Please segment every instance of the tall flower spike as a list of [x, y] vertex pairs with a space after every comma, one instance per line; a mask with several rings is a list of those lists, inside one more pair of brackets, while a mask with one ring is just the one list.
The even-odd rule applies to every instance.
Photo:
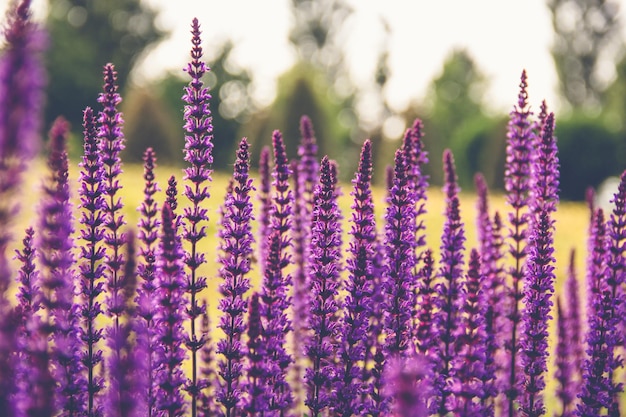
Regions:
[[548, 322], [553, 303], [551, 299], [554, 292], [554, 222], [552, 215], [556, 209], [558, 182], [558, 158], [556, 152], [556, 143], [553, 135], [554, 121], [554, 114], [550, 113], [544, 121], [541, 140], [535, 150], [532, 169], [530, 196], [531, 194], [530, 210], [532, 217], [527, 249], [526, 273], [524, 284], [524, 293], [520, 343], [521, 351], [521, 360], [524, 376], [523, 393], [520, 410], [524, 416], [537, 417], [546, 413], [542, 395], [545, 388], [545, 375], [547, 371], [548, 345]]
[[74, 246], [71, 236], [73, 231], [72, 222], [72, 212], [68, 179], [68, 158], [65, 148], [69, 126], [63, 118], [57, 118], [50, 131], [50, 153], [48, 161], [50, 176], [44, 187], [44, 195], [40, 212], [39, 257], [43, 266], [41, 286], [44, 295], [42, 305], [46, 308], [48, 330], [51, 334], [53, 345], [52, 349], [53, 375], [58, 384], [56, 396], [58, 407], [69, 416], [80, 416], [85, 410], [85, 397], [86, 389], [80, 355], [78, 319], [78, 307], [73, 304], [74, 284], [73, 257], [72, 253]]
[[372, 149], [370, 140], [366, 140], [362, 148], [358, 170], [352, 182], [354, 187], [351, 194], [353, 198], [349, 250], [350, 255], [346, 262], [349, 273], [346, 285], [347, 293], [340, 333], [340, 343], [338, 356], [340, 360], [335, 386], [336, 397], [332, 406], [333, 412], [342, 417], [348, 417], [354, 414], [358, 415], [362, 413], [363, 404], [359, 401], [361, 386], [364, 382], [362, 364], [364, 360], [367, 343], [368, 310], [373, 289], [371, 279], [373, 275], [372, 262], [369, 255], [373, 252], [376, 239], [376, 229], [374, 213], [374, 206], [371, 188], [372, 164]]
[[245, 390], [248, 394], [244, 400], [243, 415], [258, 415], [268, 411], [268, 398], [267, 391], [264, 386], [266, 369], [264, 365], [266, 354], [265, 345], [263, 342], [264, 330], [262, 324], [260, 298], [259, 293], [255, 293], [250, 297], [247, 332], [248, 339], [247, 346], [247, 352], [248, 364], [246, 372], [247, 378], [245, 386]]
[[415, 330], [415, 339], [417, 352], [432, 361], [432, 356], [435, 352], [437, 341], [437, 333], [434, 322], [435, 306], [435, 300], [436, 296], [434, 284], [434, 260], [432, 254], [432, 250], [428, 249], [424, 252], [422, 261], [423, 265], [418, 274], [418, 289], [416, 302], [418, 307], [418, 311], [417, 315], [418, 323]]
[[[14, 195], [21, 182], [22, 174], [27, 167], [28, 163], [38, 152], [46, 81], [46, 75], [43, 63], [43, 56], [47, 42], [43, 31], [31, 21], [30, 0], [13, 1], [8, 12], [6, 26], [3, 31], [6, 44], [0, 56], [0, 314], [4, 314], [5, 300], [5, 293], [10, 283], [11, 274], [6, 251], [11, 237], [9, 228], [18, 209]], [[4, 351], [0, 351], [0, 361], [5, 359]], [[1, 385], [0, 391], [6, 392]]]
[[82, 356], [82, 361], [87, 370], [87, 417], [100, 416], [103, 412], [96, 401], [96, 397], [103, 387], [103, 381], [99, 379], [95, 372], [102, 360], [102, 352], [98, 347], [98, 343], [102, 338], [102, 329], [99, 329], [96, 320], [103, 312], [102, 307], [98, 298], [103, 291], [104, 266], [101, 262], [105, 256], [104, 239], [104, 211], [106, 204], [104, 197], [104, 174], [102, 162], [98, 148], [97, 134], [95, 118], [92, 109], [88, 107], [84, 110], [83, 123], [84, 151], [79, 179], [80, 185], [79, 192], [81, 204], [81, 213], [80, 222], [82, 226], [80, 233], [81, 239], [84, 243], [81, 247], [81, 255], [80, 276], [82, 300], [81, 313], [83, 320], [81, 338], [84, 344]]
[[436, 355], [439, 359], [435, 367], [436, 371], [434, 386], [437, 400], [432, 402], [437, 409], [432, 411], [444, 416], [448, 411], [447, 399], [451, 393], [447, 380], [452, 376], [451, 362], [455, 355], [456, 336], [453, 330], [459, 327], [461, 294], [462, 288], [462, 270], [464, 263], [463, 255], [465, 238], [464, 225], [460, 216], [457, 181], [453, 157], [450, 150], [446, 150], [443, 157], [445, 177], [444, 192], [446, 199], [446, 206], [444, 227], [442, 237], [440, 266], [438, 273], [441, 282], [436, 286], [438, 311], [435, 316], [435, 321], [440, 342]]
[[575, 408], [576, 393], [580, 392], [581, 378], [581, 372], [584, 356], [581, 315], [580, 311], [578, 281], [575, 263], [575, 251], [573, 248], [570, 253], [570, 259], [565, 287], [565, 293], [566, 297], [565, 302], [565, 319], [567, 335], [567, 350], [568, 360], [571, 361], [571, 376], [569, 382], [569, 392], [574, 394], [571, 398], [571, 403], [568, 410], [572, 416]]
[[145, 402], [147, 389], [144, 382], [147, 362], [145, 355], [141, 350], [141, 345], [137, 343], [137, 318], [132, 300], [135, 296], [137, 282], [135, 252], [135, 238], [133, 232], [127, 234], [128, 240], [126, 247], [126, 261], [121, 279], [123, 303], [123, 309], [121, 313], [122, 322], [119, 327], [112, 326], [109, 330], [111, 333], [108, 340], [110, 351], [108, 358], [108, 386], [106, 406], [106, 415], [112, 417], [137, 417], [146, 415], [146, 406]]
[[124, 148], [124, 136], [122, 132], [123, 119], [122, 114], [118, 112], [117, 107], [121, 101], [121, 97], [117, 92], [117, 74], [112, 64], [106, 64], [104, 68], [104, 84], [103, 91], [97, 101], [102, 104], [103, 108], [99, 115], [98, 122], [100, 128], [98, 133], [100, 150], [104, 171], [104, 193], [106, 204], [105, 224], [106, 228], [105, 241], [107, 247], [106, 260], [106, 271], [108, 294], [107, 301], [109, 317], [113, 319], [115, 326], [119, 328], [119, 319], [122, 288], [120, 284], [124, 259], [121, 248], [126, 240], [120, 228], [126, 223], [121, 212], [123, 205], [118, 193], [122, 187], [118, 178], [122, 172], [121, 165], [120, 153]]
[[416, 213], [414, 185], [410, 183], [410, 167], [407, 154], [400, 148], [395, 154], [395, 165], [393, 186], [391, 190], [385, 217], [386, 222], [385, 227], [386, 266], [383, 277], [383, 289], [385, 293], [385, 311], [388, 313], [385, 318], [385, 354], [387, 358], [403, 355], [411, 347], [412, 321], [411, 313], [414, 305], [413, 292], [415, 285], [415, 277], [413, 269], [415, 265], [415, 223]]
[[426, 214], [426, 194], [428, 186], [428, 176], [423, 173], [423, 168], [428, 162], [428, 154], [424, 148], [423, 139], [423, 125], [420, 119], [416, 119], [410, 129], [408, 129], [404, 139], [403, 147], [406, 157], [408, 170], [407, 175], [409, 183], [413, 188], [414, 196], [416, 203], [416, 235], [415, 242], [416, 248], [425, 246], [425, 225], [421, 217]]
[[313, 415], [317, 415], [332, 404], [334, 399], [330, 388], [336, 373], [334, 363], [337, 352], [337, 340], [339, 336], [338, 313], [340, 306], [338, 291], [340, 286], [341, 260], [341, 216], [337, 202], [337, 180], [330, 160], [325, 156], [321, 162], [319, 183], [315, 188], [313, 201], [314, 201], [311, 226], [311, 237], [309, 253], [310, 293], [310, 307], [308, 327], [311, 333], [305, 342], [305, 351], [311, 363], [305, 373], [305, 383], [307, 387], [307, 395], [305, 403]]
[[253, 237], [251, 229], [253, 210], [250, 194], [254, 189], [249, 173], [249, 145], [245, 137], [240, 142], [233, 174], [233, 192], [227, 194], [223, 209], [224, 215], [219, 235], [221, 239], [219, 260], [221, 265], [220, 276], [223, 281], [220, 286], [221, 299], [218, 306], [222, 313], [219, 326], [226, 336], [218, 342], [217, 353], [221, 355], [219, 365], [221, 379], [217, 392], [217, 400], [224, 408], [223, 415], [227, 417], [235, 416], [241, 408], [242, 392], [241, 386], [245, 352], [241, 339], [245, 330], [244, 317], [247, 307], [246, 292], [250, 289], [249, 276]]
[[158, 304], [158, 312], [155, 318], [155, 326], [158, 330], [157, 338], [159, 343], [156, 368], [157, 372], [155, 381], [158, 388], [156, 402], [157, 410], [168, 413], [168, 417], [177, 417], [185, 415], [186, 411], [184, 396], [182, 390], [186, 380], [181, 366], [186, 357], [183, 345], [185, 341], [185, 336], [181, 325], [185, 311], [184, 289], [185, 287], [182, 261], [183, 257], [182, 245], [177, 230], [177, 219], [170, 205], [165, 203], [162, 209], [162, 229], [159, 248], [160, 259], [158, 264], [159, 288], [157, 296]]
[[292, 406], [293, 400], [290, 386], [287, 382], [287, 369], [293, 360], [286, 349], [286, 337], [291, 328], [291, 323], [287, 315], [287, 311], [291, 303], [291, 299], [287, 294], [289, 282], [289, 276], [284, 274], [281, 259], [281, 233], [275, 229], [269, 237], [269, 249], [261, 293], [261, 314], [263, 321], [263, 343], [265, 351], [265, 370], [259, 383], [264, 387], [270, 414], [285, 415]]
[[609, 288], [607, 272], [608, 252], [607, 226], [604, 220], [603, 210], [600, 208], [595, 211], [594, 218], [594, 240], [599, 244], [594, 247], [592, 258], [592, 263], [595, 267], [593, 276], [590, 277], [588, 320], [588, 328], [586, 336], [587, 357], [582, 368], [583, 375], [582, 388], [578, 396], [580, 400], [577, 406], [576, 415], [583, 417], [599, 416], [601, 409], [610, 407], [612, 399], [610, 372], [612, 352], [610, 339], [616, 330], [616, 323], [612, 316], [613, 304], [613, 298]]
[[484, 385], [486, 368], [482, 365], [486, 362], [487, 338], [485, 325], [486, 307], [486, 295], [481, 288], [484, 284], [482, 275], [480, 271], [480, 258], [477, 250], [471, 249], [468, 270], [464, 285], [464, 290], [462, 294], [462, 314], [457, 336], [458, 350], [457, 356], [453, 360], [455, 387], [454, 391], [456, 398], [457, 405], [455, 414], [465, 416], [482, 416], [493, 415], [493, 411], [484, 401]]
[[558, 382], [558, 387], [556, 393], [560, 403], [560, 414], [554, 414], [563, 417], [570, 417], [574, 415], [572, 406], [577, 392], [574, 386], [573, 374], [576, 370], [571, 360], [569, 344], [570, 343], [567, 326], [567, 318], [564, 314], [561, 304], [561, 298], [557, 297], [557, 308], [557, 344], [555, 356], [555, 378]]
[[147, 413], [148, 417], [152, 417], [155, 412], [155, 393], [154, 389], [155, 367], [156, 332], [154, 319], [156, 311], [156, 304], [154, 300], [157, 293], [157, 262], [158, 229], [160, 225], [158, 218], [158, 208], [154, 196], [159, 190], [155, 177], [154, 171], [156, 164], [156, 157], [151, 147], [144, 152], [144, 199], [138, 210], [141, 216], [138, 225], [139, 254], [141, 259], [137, 267], [138, 274], [141, 279], [137, 292], [137, 315], [143, 319], [143, 328], [141, 332], [143, 348], [146, 353], [146, 367]]
[[265, 145], [261, 150], [259, 162], [259, 175], [260, 187], [258, 196], [260, 208], [258, 222], [259, 226], [258, 235], [259, 248], [258, 253], [258, 263], [261, 274], [263, 277], [266, 257], [268, 249], [267, 244], [271, 226], [271, 212], [272, 208], [271, 191], [270, 148]]
[[185, 224], [183, 234], [184, 238], [190, 245], [190, 249], [185, 255], [185, 262], [188, 272], [187, 276], [189, 300], [188, 316], [190, 324], [190, 335], [188, 345], [191, 355], [192, 376], [187, 388], [191, 396], [191, 416], [196, 417], [197, 409], [197, 396], [205, 383], [197, 379], [197, 351], [202, 347], [203, 341], [197, 337], [196, 320], [202, 314], [198, 302], [199, 295], [206, 286], [206, 278], [198, 275], [200, 266], [205, 263], [204, 254], [198, 250], [198, 244], [206, 235], [205, 223], [209, 221], [207, 209], [203, 207], [203, 202], [210, 197], [207, 184], [211, 179], [212, 150], [213, 150], [212, 120], [209, 104], [211, 97], [209, 90], [203, 83], [202, 78], [209, 69], [202, 60], [201, 34], [199, 22], [194, 18], [192, 24], [192, 39], [191, 60], [188, 64], [186, 70], [191, 79], [182, 98], [186, 104], [184, 112], [185, 144], [185, 160], [190, 164], [185, 170], [184, 180], [192, 184], [185, 186], [184, 194], [192, 205], [184, 209]]
[[211, 325], [208, 312], [208, 305], [204, 300], [202, 305], [201, 328], [201, 334], [205, 342], [200, 351], [200, 366], [199, 371], [202, 379], [207, 382], [205, 388], [200, 391], [199, 398], [200, 406], [198, 411], [199, 417], [212, 417], [218, 415], [214, 386], [216, 378], [215, 365], [215, 361], [212, 341], [211, 336]]
[[510, 225], [509, 233], [510, 247], [509, 251], [513, 264], [509, 272], [512, 280], [509, 290], [508, 322], [509, 334], [505, 343], [505, 347], [509, 355], [509, 360], [507, 366], [508, 377], [502, 388], [508, 401], [503, 405], [503, 414], [512, 417], [516, 414], [516, 407], [515, 403], [520, 393], [519, 345], [520, 303], [523, 297], [521, 283], [525, 274], [524, 265], [526, 254], [526, 243], [528, 217], [527, 208], [528, 199], [531, 151], [534, 141], [533, 124], [530, 119], [532, 115], [528, 105], [527, 82], [526, 72], [522, 71], [517, 105], [510, 114], [511, 118], [508, 125], [505, 171], [505, 181], [506, 199], [512, 210], [509, 214], [508, 218]]

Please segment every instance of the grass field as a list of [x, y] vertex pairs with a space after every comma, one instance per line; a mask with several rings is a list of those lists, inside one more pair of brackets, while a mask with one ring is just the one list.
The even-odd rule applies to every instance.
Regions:
[[[570, 250], [575, 247], [581, 288], [586, 288], [583, 282], [586, 236], [589, 215], [585, 204], [565, 202], [559, 205], [556, 215], [556, 239], [555, 248], [557, 281], [556, 286], [558, 293], [566, 276]], [[215, 327], [219, 314], [217, 307], [219, 294], [218, 289], [219, 281], [218, 276], [217, 251], [218, 243], [217, 235], [218, 210], [223, 200], [229, 177], [222, 173], [215, 173], [210, 187], [212, 196], [207, 204], [211, 218], [207, 228], [208, 238], [203, 241], [200, 248], [206, 255], [208, 263], [202, 267], [201, 273], [208, 277], [209, 289], [203, 293], [210, 305], [211, 319]], [[15, 248], [19, 247], [24, 229], [30, 225], [36, 226], [38, 220], [36, 216], [41, 183], [47, 174], [45, 164], [40, 161], [33, 165], [27, 176], [24, 187], [20, 191], [20, 196], [22, 208], [14, 226]], [[121, 181], [123, 185], [121, 196], [125, 209], [124, 214], [128, 227], [136, 227], [139, 217], [137, 209], [143, 199], [143, 169], [141, 165], [125, 165]], [[444, 199], [440, 189], [432, 188], [428, 191], [427, 214], [425, 220], [428, 245], [437, 253], [443, 225]], [[476, 196], [469, 190], [461, 194], [461, 211], [466, 227], [466, 250], [477, 245], [475, 229], [476, 208]], [[179, 182], [179, 194], [182, 189], [182, 172], [180, 168], [166, 167], [158, 167], [156, 171], [158, 181], [163, 191], [167, 184], [167, 179], [174, 174]], [[351, 184], [342, 184], [342, 195], [340, 203], [345, 217], [344, 244], [348, 242], [350, 196]], [[381, 230], [385, 207], [385, 189], [375, 188], [376, 212]], [[508, 208], [502, 195], [493, 195], [490, 202], [492, 214], [497, 209], [505, 220]], [[77, 197], [76, 185], [79, 171], [76, 160], [71, 164], [70, 173], [74, 185], [73, 198]], [[252, 275], [254, 286], [259, 284], [258, 267], [254, 266]], [[179, 214], [187, 203], [182, 197], [179, 201]], [[157, 201], [162, 202], [164, 198], [164, 191], [158, 194]], [[548, 382], [548, 392], [551, 393], [553, 388], [549, 377]], [[213, 339], [220, 337], [219, 333], [213, 332]], [[547, 395], [549, 409], [550, 400], [553, 396]], [[78, 221], [78, 210], [74, 219]], [[80, 227], [77, 221], [76, 225], [77, 231]], [[80, 245], [80, 241], [76, 240], [75, 244]]]

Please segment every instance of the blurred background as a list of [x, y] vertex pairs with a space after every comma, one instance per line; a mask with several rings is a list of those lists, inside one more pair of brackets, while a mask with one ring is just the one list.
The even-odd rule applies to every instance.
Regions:
[[[98, 109], [96, 98], [102, 87], [101, 70], [104, 63], [113, 62], [118, 70], [127, 141], [125, 161], [139, 161], [146, 146], [155, 147], [161, 164], [182, 164], [182, 90], [188, 79], [183, 69], [189, 59], [191, 19], [197, 16], [202, 26], [205, 58], [212, 70], [205, 81], [211, 87], [214, 134], [215, 169], [231, 169], [236, 144], [243, 135], [253, 143], [253, 155], [270, 142], [272, 129], [282, 130], [291, 156], [297, 154], [299, 116], [306, 114], [312, 118], [321, 152], [338, 161], [344, 181], [352, 177], [358, 161], [358, 153], [365, 138], [372, 138], [376, 159], [375, 181], [380, 182], [406, 127], [418, 116], [425, 122], [425, 144], [430, 154], [429, 174], [433, 185], [442, 183], [441, 156], [443, 149], [451, 148], [455, 154], [461, 186], [470, 191], [474, 172], [483, 171], [491, 187], [501, 189], [508, 114], [516, 101], [521, 70], [528, 70], [530, 102], [536, 114], [543, 99], [557, 115], [557, 132], [562, 169], [561, 180], [562, 199], [581, 200], [587, 186], [598, 187], [605, 179], [626, 169], [626, 34], [621, 11], [626, 9], [626, 0], [539, 0], [502, 2], [498, 0], [380, 1], [370, 0], [32, 0], [36, 19], [46, 26], [51, 37], [47, 61], [49, 81], [46, 123], [61, 114], [71, 121], [75, 134], [72, 151], [79, 155], [82, 108], [88, 105]], [[9, 0], [0, 0], [0, 12], [7, 9]]]

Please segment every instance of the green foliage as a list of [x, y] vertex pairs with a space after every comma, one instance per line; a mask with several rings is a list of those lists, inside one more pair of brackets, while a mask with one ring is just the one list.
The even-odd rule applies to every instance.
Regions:
[[165, 34], [155, 26], [156, 13], [139, 0], [49, 0], [49, 13], [46, 24], [50, 34], [51, 44], [47, 58], [49, 75], [48, 103], [46, 113], [47, 123], [62, 113], [70, 122], [74, 130], [79, 131], [82, 121], [82, 111], [87, 105], [95, 107], [97, 96], [102, 86], [102, 66], [109, 62], [114, 63], [118, 74], [120, 89], [123, 90], [130, 72], [144, 50], [159, 41]]
[[559, 156], [561, 167], [560, 191], [562, 199], [571, 200], [583, 200], [586, 188], [590, 186], [596, 188], [606, 178], [613, 175], [619, 175], [625, 162], [622, 156], [623, 152], [621, 143], [624, 139], [620, 134], [613, 132], [606, 127], [600, 119], [592, 119], [573, 114], [569, 119], [557, 120], [555, 134], [558, 140]]
[[[484, 76], [466, 50], [460, 49], [452, 51], [445, 61], [440, 74], [432, 80], [428, 88], [427, 101], [422, 111], [414, 109], [407, 119], [412, 120], [414, 114], [423, 114], [426, 135], [424, 143], [430, 157], [430, 162], [427, 169], [431, 179], [431, 183], [442, 184], [442, 167], [441, 156], [444, 149], [451, 148], [455, 143], [457, 148], [462, 148], [469, 139], [464, 129], [473, 123], [484, 124], [487, 119], [484, 115], [481, 92], [486, 88], [486, 81]], [[468, 156], [452, 148], [457, 164], [469, 167], [474, 166], [476, 161], [464, 161]]]
[[620, 28], [616, 2], [603, 0], [548, 0], [547, 3], [552, 15], [552, 21], [555, 37], [552, 53], [559, 79], [561, 96], [573, 109], [587, 110], [604, 103], [605, 86], [598, 77], [598, 70], [603, 60], [619, 38]]

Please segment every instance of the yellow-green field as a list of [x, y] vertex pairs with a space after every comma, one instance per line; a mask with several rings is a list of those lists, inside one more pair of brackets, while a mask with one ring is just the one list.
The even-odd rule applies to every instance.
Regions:
[[[585, 288], [583, 280], [586, 236], [589, 215], [586, 206], [580, 203], [561, 203], [556, 214], [556, 240], [555, 247], [557, 283], [556, 281], [557, 294], [566, 276], [570, 249], [576, 248], [581, 290]], [[218, 278], [216, 225], [219, 218], [218, 209], [222, 202], [229, 177], [224, 174], [216, 173], [210, 186], [212, 196], [207, 205], [211, 217], [208, 227], [208, 237], [201, 245], [201, 250], [205, 251], [208, 262], [203, 268], [202, 273], [209, 278], [209, 289], [203, 293], [210, 305], [211, 318], [215, 328], [219, 315], [217, 308], [219, 293], [217, 289], [219, 282]], [[36, 215], [42, 180], [47, 176], [47, 171], [44, 163], [40, 161], [34, 164], [25, 179], [25, 183], [19, 194], [21, 202], [21, 212], [14, 225], [14, 248], [20, 248], [24, 228], [30, 225], [36, 226], [38, 221]], [[139, 165], [125, 165], [121, 181], [124, 187], [120, 193], [125, 209], [125, 218], [129, 227], [136, 227], [139, 217], [137, 210], [143, 198], [143, 168]], [[427, 215], [425, 219], [428, 245], [437, 252], [443, 225], [444, 200], [441, 191], [433, 188], [428, 191]], [[476, 195], [468, 192], [461, 194], [461, 211], [466, 227], [466, 249], [476, 247], [475, 219], [476, 215]], [[167, 179], [174, 174], [179, 182], [179, 194], [182, 189], [182, 172], [180, 168], [158, 167], [156, 171], [158, 181], [162, 189], [157, 198], [159, 202], [163, 201]], [[342, 184], [341, 204], [346, 222], [344, 244], [348, 239], [351, 184]], [[376, 214], [381, 226], [385, 207], [385, 190], [375, 187]], [[508, 208], [503, 197], [499, 195], [492, 195], [490, 201], [492, 215], [495, 210], [499, 211], [505, 220]], [[70, 168], [74, 186], [73, 197], [77, 198], [76, 186], [79, 169], [75, 161]], [[257, 285], [259, 280], [257, 267], [253, 271], [253, 282]], [[179, 202], [179, 214], [187, 203], [182, 196]], [[78, 223], [79, 214], [77, 210], [75, 216], [77, 230], [81, 227]], [[553, 390], [550, 377], [548, 390]], [[219, 333], [214, 332], [213, 337], [220, 337]], [[81, 241], [77, 239], [75, 244], [80, 245]]]

